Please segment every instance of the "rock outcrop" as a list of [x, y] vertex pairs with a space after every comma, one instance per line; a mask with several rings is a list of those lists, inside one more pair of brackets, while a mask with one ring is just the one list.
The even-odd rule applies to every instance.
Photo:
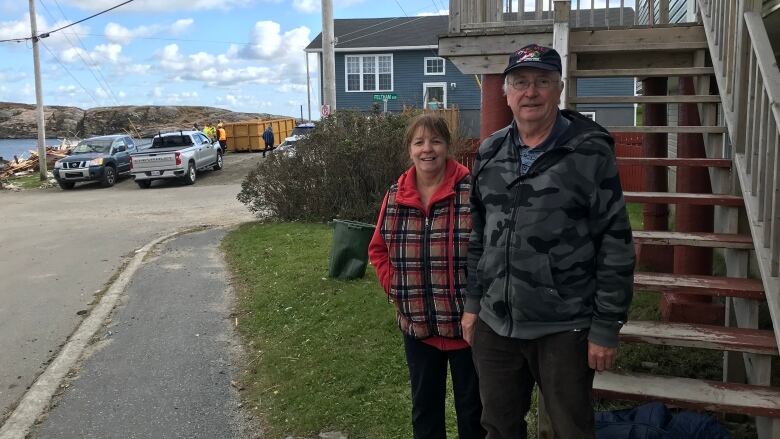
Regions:
[[[205, 123], [214, 123], [218, 121], [231, 122], [261, 118], [265, 119], [283, 117], [262, 113], [240, 113], [213, 107], [171, 106], [143, 106], [101, 107], [85, 110], [74, 107], [48, 106], [44, 110], [46, 121], [46, 136], [50, 138], [75, 137], [82, 138], [92, 136], [127, 132], [140, 137], [151, 137], [159, 132], [192, 128], [193, 124], [203, 127]], [[0, 102], [0, 138], [37, 138], [37, 133], [35, 105]]]

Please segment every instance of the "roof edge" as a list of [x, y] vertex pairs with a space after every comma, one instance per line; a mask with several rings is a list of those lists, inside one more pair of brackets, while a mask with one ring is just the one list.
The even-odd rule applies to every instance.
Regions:
[[[379, 47], [378, 46], [366, 47], [335, 48], [335, 52], [351, 52], [374, 51], [382, 51], [423, 50], [438, 49], [439, 45], [422, 45], [420, 46], [403, 46], [393, 47], [389, 46]], [[322, 48], [308, 48], [303, 50], [308, 53], [318, 53], [322, 52]]]

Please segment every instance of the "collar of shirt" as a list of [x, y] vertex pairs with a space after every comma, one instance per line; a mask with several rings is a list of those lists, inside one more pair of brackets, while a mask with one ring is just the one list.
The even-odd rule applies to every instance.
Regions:
[[[570, 125], [570, 121], [563, 116], [560, 111], [558, 111], [556, 121], [548, 137], [540, 144], [531, 150], [540, 153], [549, 150], [555, 145], [556, 141]], [[514, 119], [511, 124], [510, 137], [513, 145], [518, 149], [529, 149], [529, 147], [523, 143], [517, 131], [517, 123]]]

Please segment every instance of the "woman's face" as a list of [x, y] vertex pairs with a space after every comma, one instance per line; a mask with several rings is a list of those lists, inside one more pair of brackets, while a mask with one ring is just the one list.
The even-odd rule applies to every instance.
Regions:
[[410, 157], [416, 169], [417, 173], [423, 173], [433, 175], [444, 172], [446, 165], [448, 146], [442, 137], [420, 126], [414, 134], [409, 149]]

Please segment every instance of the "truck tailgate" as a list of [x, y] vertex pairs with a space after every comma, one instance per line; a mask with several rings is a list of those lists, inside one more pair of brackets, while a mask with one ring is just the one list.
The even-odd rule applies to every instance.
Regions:
[[133, 172], [141, 172], [153, 170], [169, 169], [177, 167], [175, 152], [161, 152], [157, 153], [153, 153], [137, 154], [132, 156]]

